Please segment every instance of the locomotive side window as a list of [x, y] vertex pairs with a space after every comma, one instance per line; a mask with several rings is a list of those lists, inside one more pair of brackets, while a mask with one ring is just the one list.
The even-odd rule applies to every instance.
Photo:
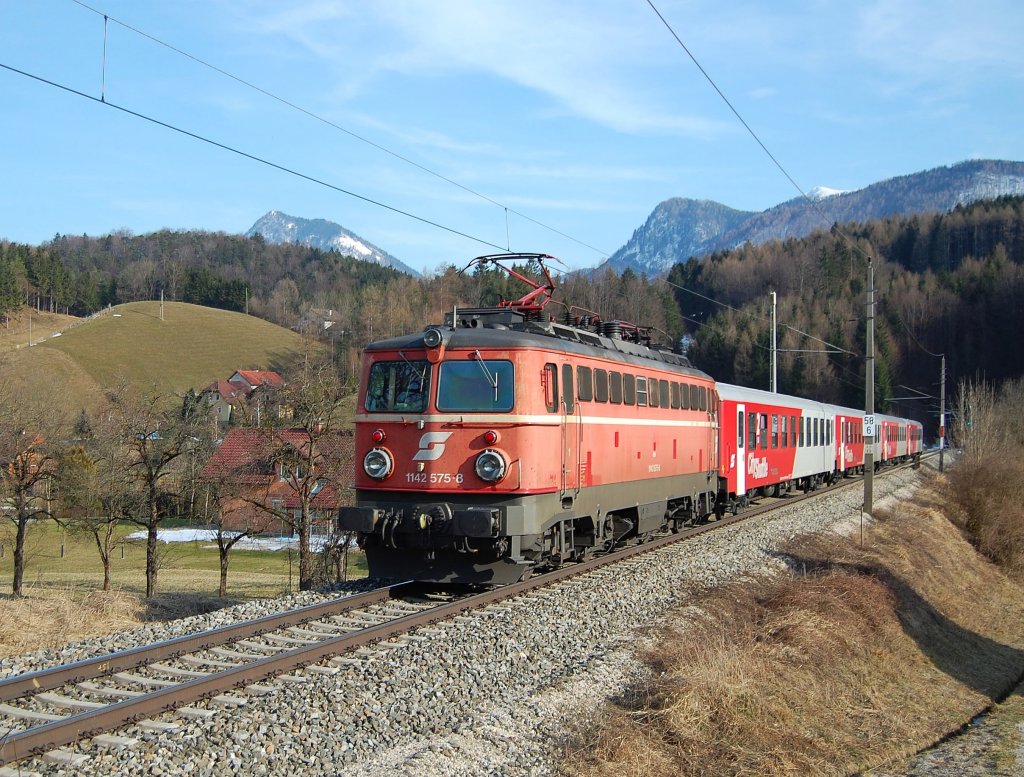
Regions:
[[543, 379], [545, 398], [545, 403], [547, 411], [553, 413], [558, 411], [558, 375], [556, 365], [549, 363], [544, 365]]
[[671, 382], [671, 390], [670, 407], [673, 409], [679, 409], [680, 405], [680, 397], [679, 384], [675, 382]]
[[564, 409], [567, 414], [572, 414], [575, 410], [575, 393], [573, 379], [573, 367], [569, 364], [562, 364], [562, 396], [564, 405]]
[[608, 401], [609, 390], [608, 379], [608, 374], [606, 370], [602, 369], [594, 369], [594, 397], [597, 402], [604, 403]]
[[647, 379], [644, 377], [635, 377], [636, 393], [636, 402], [637, 406], [647, 406], [648, 393], [647, 390]]
[[696, 410], [699, 408], [698, 387], [690, 383], [689, 388], [689, 406], [691, 410]]
[[430, 365], [428, 361], [399, 361], [380, 361], [373, 364], [370, 372], [364, 404], [366, 410], [370, 412], [423, 412], [426, 408], [429, 395]]
[[738, 411], [737, 416], [737, 446], [740, 450], [744, 448], [744, 415], [743, 411]]
[[659, 403], [658, 380], [655, 378], [648, 378], [649, 396], [649, 403], [650, 407], [658, 407]]
[[472, 360], [446, 361], [440, 365], [437, 402], [438, 409], [444, 411], [469, 411], [506, 412], [512, 410], [514, 398], [514, 369], [512, 363], [506, 360], [486, 360], [476, 355]]
[[581, 401], [592, 401], [593, 397], [593, 379], [591, 367], [579, 366], [577, 369], [577, 379], [578, 399]]
[[627, 405], [634, 405], [636, 401], [636, 392], [635, 377], [631, 374], [623, 374], [623, 403]]
[[757, 414], [752, 412], [748, 414], [748, 448], [751, 450], [755, 450], [757, 443]]
[[700, 386], [698, 395], [699, 407], [701, 411], [707, 411], [707, 392], [706, 387]]
[[667, 380], [658, 380], [659, 402], [661, 407], [669, 407], [670, 399], [669, 384]]
[[623, 400], [623, 396], [622, 375], [617, 372], [613, 371], [609, 373], [609, 399], [612, 404], [621, 404]]
[[679, 383], [680, 395], [680, 408], [684, 410], [689, 409], [690, 406], [689, 401], [689, 390], [688, 385], [684, 383]]

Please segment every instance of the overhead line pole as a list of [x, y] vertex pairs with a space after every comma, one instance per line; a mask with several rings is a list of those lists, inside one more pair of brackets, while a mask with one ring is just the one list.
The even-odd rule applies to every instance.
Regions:
[[777, 296], [775, 291], [770, 291], [771, 303], [771, 340], [770, 363], [770, 391], [775, 394], [778, 390], [777, 381], [777, 321], [776, 317], [777, 307]]
[[944, 472], [945, 427], [946, 406], [945, 401], [946, 375], [946, 366], [945, 355], [941, 354], [940, 384], [940, 402], [939, 435], [939, 473]]
[[873, 491], [874, 451], [877, 438], [877, 426], [874, 422], [874, 295], [874, 271], [873, 264], [869, 258], [868, 267], [866, 353], [865, 398], [865, 418], [871, 417], [871, 435], [869, 440], [866, 429], [865, 437], [864, 470], [864, 511], [871, 515], [873, 508]]

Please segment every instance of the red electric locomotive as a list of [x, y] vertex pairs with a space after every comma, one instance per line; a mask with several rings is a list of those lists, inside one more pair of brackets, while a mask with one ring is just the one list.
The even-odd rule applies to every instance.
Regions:
[[543, 311], [554, 286], [545, 268], [546, 286], [535, 284], [499, 263], [503, 260], [534, 260], [544, 267], [545, 254], [483, 256], [474, 262], [493, 262], [535, 287], [523, 299], [491, 309], [455, 310], [441, 327], [369, 345], [364, 354], [355, 431], [357, 506], [341, 509], [340, 529], [358, 533], [372, 576], [466, 583], [508, 583], [522, 578], [535, 567], [552, 566], [669, 526], [697, 521], [713, 511], [717, 489], [718, 396], [712, 379], [675, 353], [648, 346], [643, 329], [620, 322], [581, 321], [572, 324], [549, 321]]

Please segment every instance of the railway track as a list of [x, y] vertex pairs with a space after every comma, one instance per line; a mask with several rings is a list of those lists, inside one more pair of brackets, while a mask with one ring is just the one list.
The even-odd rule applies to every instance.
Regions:
[[[399, 638], [413, 630], [542, 587], [759, 515], [765, 512], [861, 483], [861, 478], [849, 478], [828, 489], [801, 495], [789, 495], [749, 509], [740, 514], [647, 541], [506, 587], [461, 596], [427, 597], [412, 583], [402, 583], [286, 612], [0, 681], [0, 767], [38, 754], [49, 753], [48, 759], [73, 765], [75, 754], [59, 748], [88, 739], [101, 746], [118, 747], [132, 745], [131, 739], [103, 735], [136, 722], [143, 730], [169, 730], [178, 724], [152, 718], [174, 709], [183, 717], [207, 717], [216, 711], [188, 706], [208, 698], [214, 706], [244, 706], [248, 696], [273, 693], [276, 686], [260, 684], [271, 676], [276, 684], [304, 681], [304, 677], [288, 674], [301, 667], [327, 672], [349, 660], [345, 655], [371, 644]], [[329, 659], [326, 667], [315, 665]]]

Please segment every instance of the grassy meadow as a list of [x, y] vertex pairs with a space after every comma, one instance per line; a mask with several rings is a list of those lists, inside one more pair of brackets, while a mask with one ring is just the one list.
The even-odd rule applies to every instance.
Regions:
[[106, 389], [118, 387], [122, 382], [142, 392], [156, 388], [164, 394], [183, 394], [188, 388], [201, 389], [217, 378], [226, 378], [238, 369], [279, 369], [298, 360], [308, 345], [301, 335], [258, 318], [237, 313], [177, 302], [164, 302], [161, 320], [161, 302], [136, 302], [116, 306], [87, 321], [51, 314], [33, 314], [33, 346], [28, 348], [27, 313], [20, 314], [10, 330], [0, 329], [0, 362], [6, 382], [29, 396], [53, 397], [52, 410], [63, 419], [74, 419], [83, 408], [94, 408]]
[[[145, 621], [182, 617], [250, 599], [275, 597], [296, 590], [298, 583], [298, 559], [295, 551], [232, 551], [229, 560], [227, 599], [219, 598], [219, 553], [213, 541], [160, 544], [159, 597], [145, 600], [145, 540], [123, 539], [140, 528], [127, 523], [116, 526], [118, 540], [111, 563], [112, 591], [101, 592], [102, 567], [93, 536], [66, 532], [51, 520], [31, 525], [26, 548], [25, 598], [18, 600], [10, 596], [14, 531], [10, 522], [0, 526], [0, 657], [42, 647], [57, 647], [69, 641], [134, 626]], [[349, 558], [349, 578], [366, 576], [363, 554], [354, 551]]]

